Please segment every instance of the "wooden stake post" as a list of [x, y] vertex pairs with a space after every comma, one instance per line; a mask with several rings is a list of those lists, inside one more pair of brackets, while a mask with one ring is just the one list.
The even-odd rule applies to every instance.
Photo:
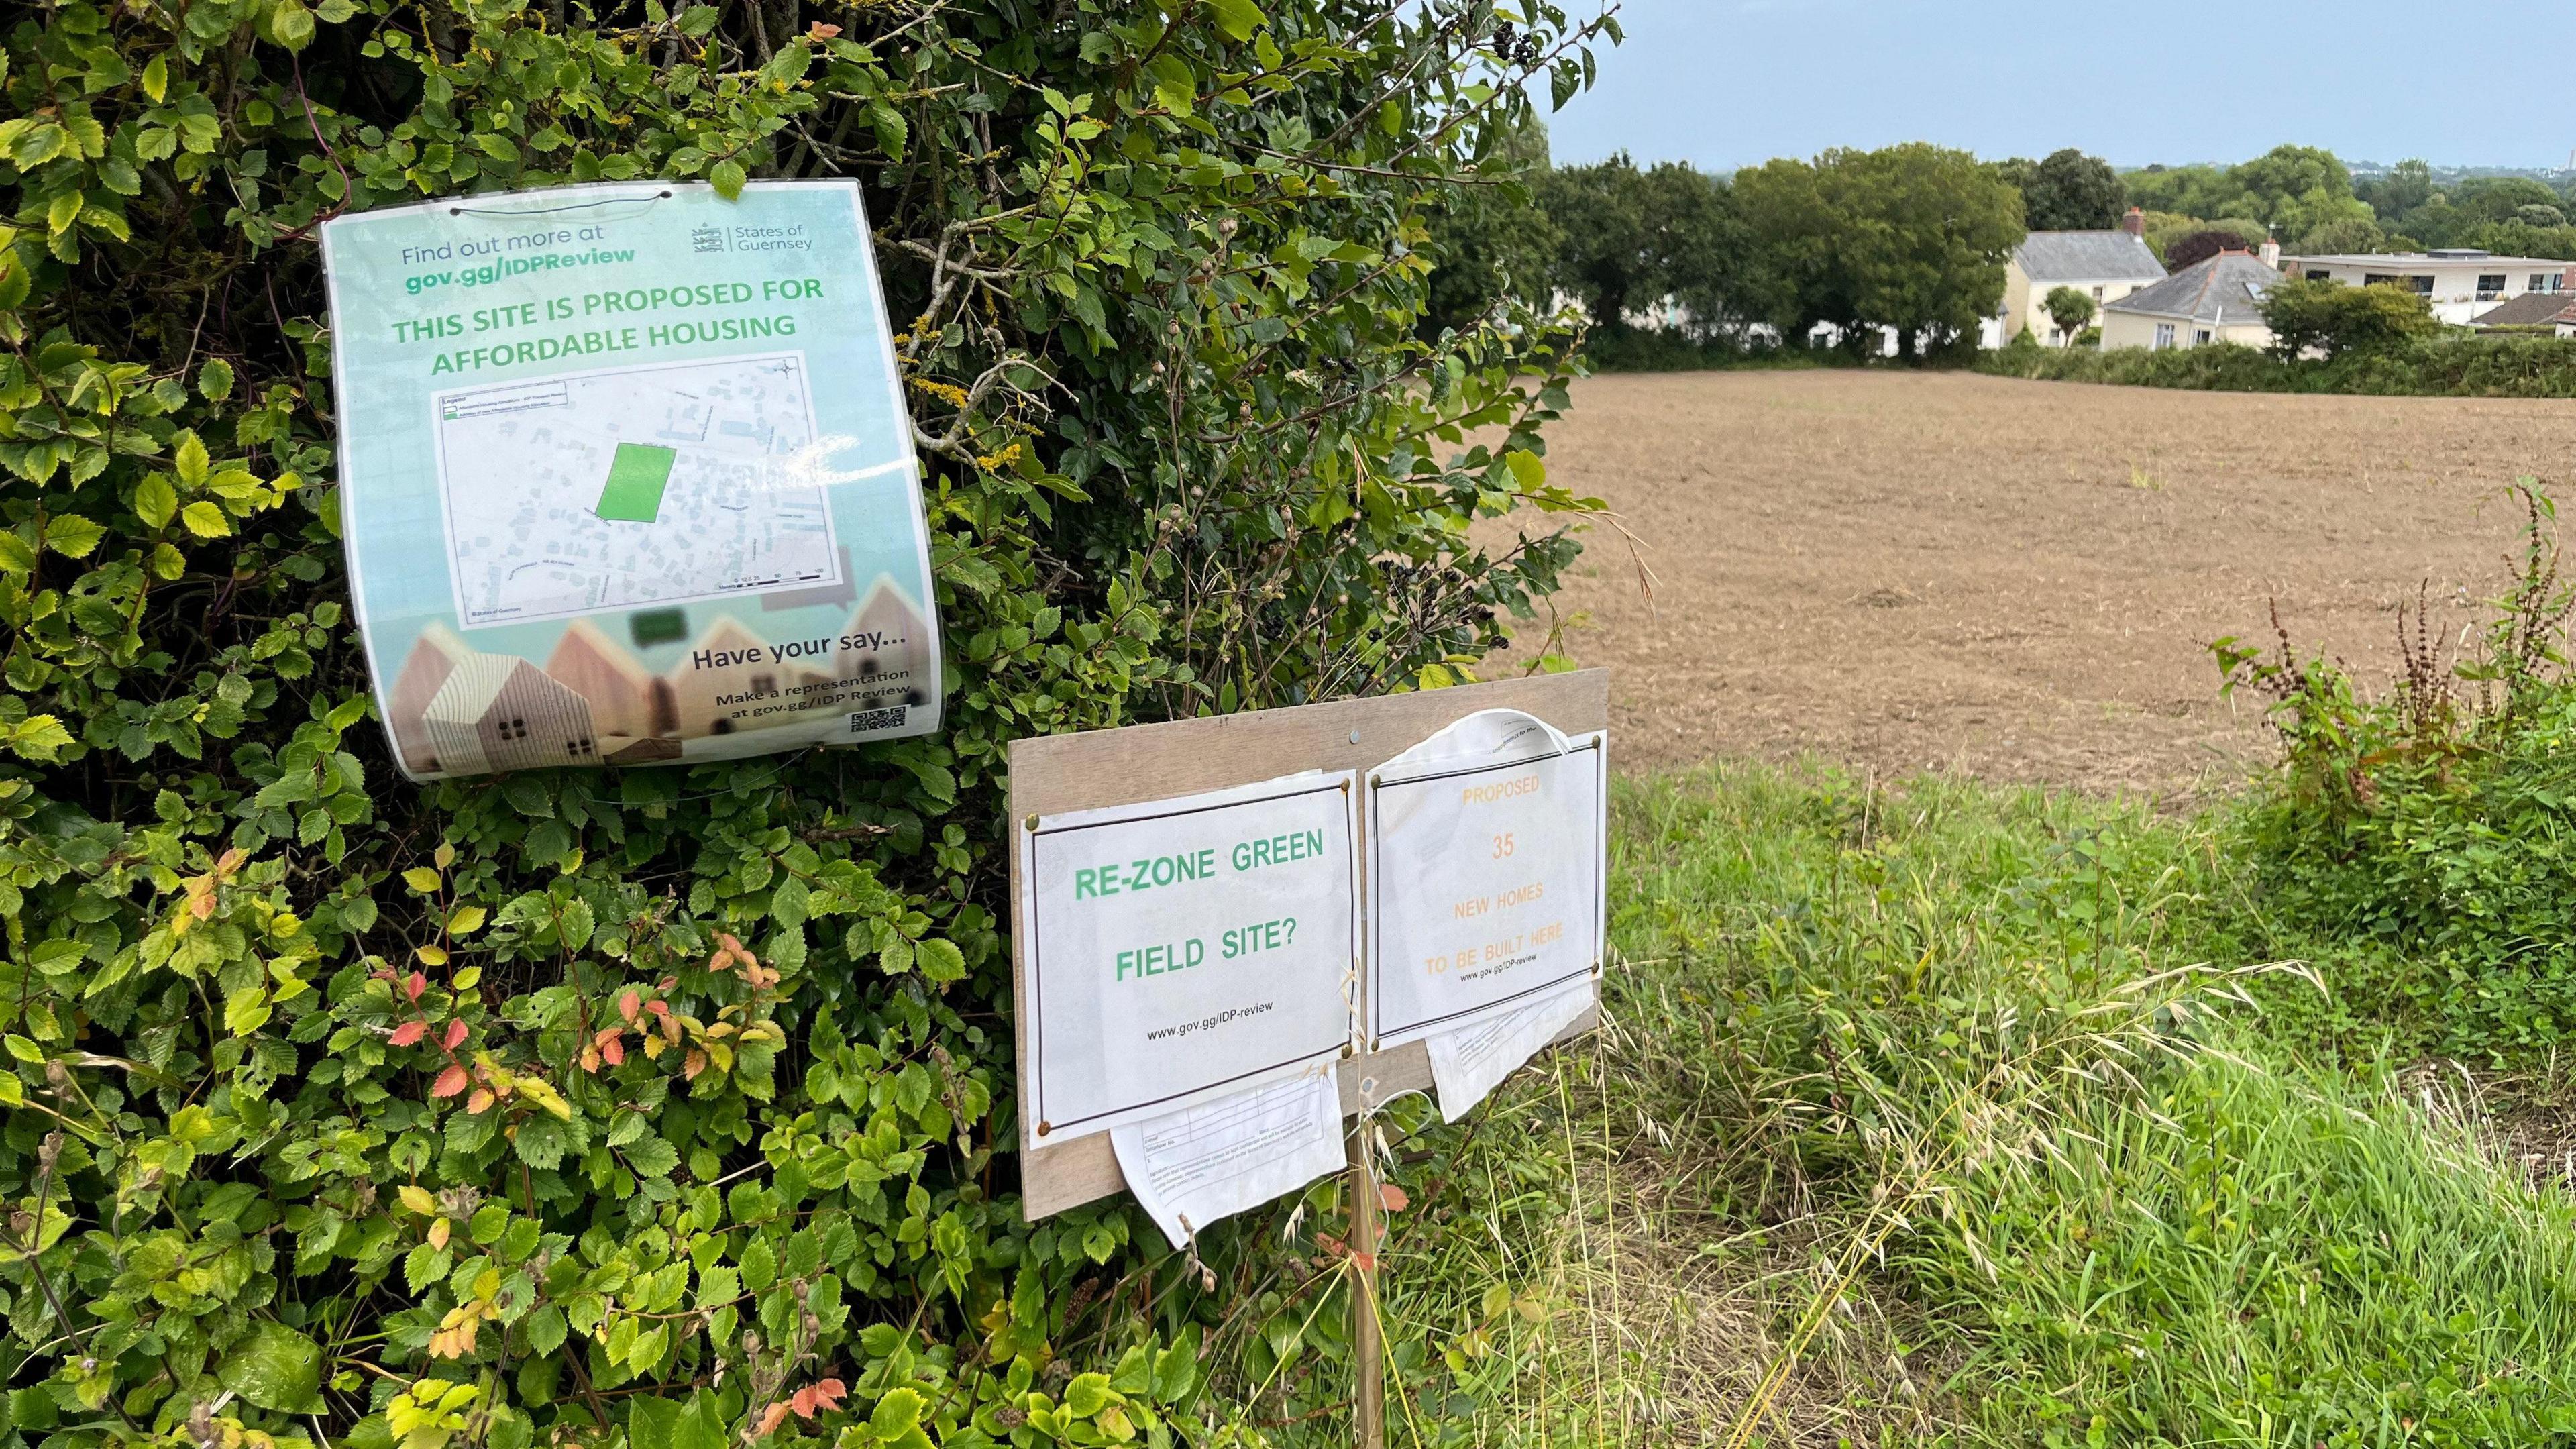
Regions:
[[[1023, 738], [1010, 745], [1010, 821], [1181, 796], [1313, 770], [1368, 770], [1468, 714], [1487, 709], [1522, 710], [1571, 735], [1607, 729], [1608, 675], [1601, 669], [1104, 731]], [[1379, 1331], [1379, 1196], [1368, 1148], [1369, 1113], [1380, 1101], [1433, 1087], [1428, 1050], [1417, 1041], [1388, 1051], [1356, 1054], [1340, 1063], [1338, 1083], [1343, 1115], [1359, 1117], [1350, 1136], [1351, 1247], [1355, 1258], [1352, 1343], [1357, 1369], [1355, 1417], [1362, 1449], [1379, 1449], [1383, 1442], [1383, 1348]], [[1023, 1212], [1030, 1222], [1121, 1190], [1126, 1186], [1106, 1132], [1025, 1149], [1021, 1159]], [[1013, 931], [1014, 1027], [1020, 1062], [1027, 1062], [1028, 1030], [1025, 936]], [[1562, 1041], [1588, 1032], [1599, 1022], [1596, 1005], [1558, 1037]], [[1019, 900], [1019, 859], [1013, 852], [1011, 899]], [[1367, 885], [1362, 878], [1359, 910], [1366, 911]], [[1362, 1102], [1362, 1082], [1371, 1084], [1370, 1100]]]
[[1384, 1358], [1379, 1315], [1379, 1203], [1370, 1140], [1371, 1118], [1365, 1111], [1355, 1120], [1350, 1136], [1351, 1250], [1354, 1269], [1351, 1342], [1355, 1367], [1355, 1425], [1360, 1449], [1382, 1449], [1384, 1438]]

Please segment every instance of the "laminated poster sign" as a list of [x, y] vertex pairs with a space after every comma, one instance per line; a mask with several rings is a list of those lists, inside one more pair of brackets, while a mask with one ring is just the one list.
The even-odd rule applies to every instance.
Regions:
[[1179, 798], [1027, 819], [1016, 831], [1028, 998], [1027, 1056], [1021, 1076], [1023, 1140], [1034, 1148], [1133, 1124], [1162, 1121], [1197, 1104], [1302, 1075], [1338, 1060], [1348, 1045], [1357, 943], [1357, 822], [1353, 773], [1314, 773]]
[[1605, 947], [1606, 735], [1597, 732], [1572, 739], [1524, 713], [1497, 710], [1468, 716], [1370, 774], [1368, 1040], [1373, 1051], [1421, 1039], [1455, 1048], [1454, 1035], [1583, 983], [1600, 969]]
[[912, 438], [857, 186], [841, 182], [754, 182], [730, 203], [703, 184], [607, 184], [446, 200], [341, 217], [324, 226], [341, 442], [341, 524], [376, 696], [404, 772], [422, 779], [555, 765], [696, 762], [938, 729], [941, 656]]

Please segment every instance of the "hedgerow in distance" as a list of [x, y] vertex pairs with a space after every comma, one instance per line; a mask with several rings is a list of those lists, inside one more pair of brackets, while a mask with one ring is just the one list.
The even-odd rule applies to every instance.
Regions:
[[[453, 1445], [1151, 1442], [1218, 1417], [1201, 1366], [1253, 1361], [1299, 1414], [1341, 1388], [1295, 1345], [1333, 1271], [1309, 1239], [1220, 1230], [1176, 1260], [1114, 1202], [1027, 1227], [1019, 1216], [998, 823], [1003, 747], [1014, 736], [1440, 684], [1472, 668], [1575, 554], [1561, 527], [1488, 549], [1468, 525], [1514, 509], [1576, 517], [1594, 506], [1547, 480], [1539, 428], [1564, 405], [1552, 321], [1513, 301], [1425, 342], [1425, 207], [1455, 186], [1511, 184], [1495, 141], [1521, 123], [1538, 73], [1561, 101], [1588, 81], [1592, 23], [1549, 4], [1038, 0], [631, 0], [130, 0], [19, 7], [0, 38], [0, 532], [1, 1249], [12, 1443]], [[857, 176], [879, 229], [930, 512], [952, 727], [939, 738], [714, 766], [404, 784], [384, 751], [346, 607], [316, 226], [335, 213], [416, 199], [589, 179]]]

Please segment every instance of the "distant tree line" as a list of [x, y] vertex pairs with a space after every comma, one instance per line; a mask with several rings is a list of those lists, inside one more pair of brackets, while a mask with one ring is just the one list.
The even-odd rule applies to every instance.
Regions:
[[2008, 256], [2029, 230], [2110, 230], [2132, 206], [2143, 212], [2145, 241], [2171, 270], [2273, 238], [2292, 254], [2477, 246], [2505, 254], [2576, 259], [2576, 207], [2545, 183], [2522, 177], [2478, 177], [2443, 184], [2422, 160], [2359, 181], [2331, 151], [2286, 144], [2237, 165], [2152, 166], [2124, 173], [2076, 149], [1991, 162], [1925, 143], [1779, 159], [1722, 177], [1674, 162], [1641, 167], [1624, 155], [1588, 165], [1550, 166], [1543, 134], [1534, 128], [1504, 145], [1489, 166], [1498, 184], [1465, 189], [1436, 221], [1429, 244], [1436, 257], [1430, 330], [1464, 323], [1505, 294], [1552, 295], [1580, 304], [1592, 321], [1596, 350], [1632, 344], [1641, 332], [1704, 346], [1804, 345], [1812, 335], [1873, 353], [1890, 331], [1907, 357], [1974, 345], [1980, 322], [2000, 310]]
[[1504, 193], [1461, 201], [1434, 227], [1433, 250], [1465, 274], [1435, 296], [1433, 326], [1457, 324], [1512, 286], [1542, 288], [1582, 304], [1598, 336], [1616, 340], [1643, 327], [1704, 341], [1804, 340], [1824, 324], [1851, 348], [1872, 348], [1889, 328], [1906, 356], [1974, 343], [1979, 323], [2001, 304], [2005, 259], [2025, 233], [2022, 193], [1966, 152], [1913, 143], [1873, 151], [1831, 150], [1810, 161], [1782, 159], [1721, 178], [1675, 162], [1640, 168], [1624, 155], [1591, 165], [1532, 169], [1521, 202]]
[[2576, 260], [2576, 209], [2563, 192], [2531, 176], [2477, 176], [2444, 184], [2425, 160], [2406, 160], [2378, 175], [2357, 180], [2334, 154], [2312, 147], [2284, 146], [2237, 166], [2148, 167], [2122, 176], [2129, 202], [2146, 211], [2148, 242], [2173, 267], [2199, 259], [2214, 238], [2234, 238], [2255, 245], [2268, 233], [2291, 254], [2407, 252], [2436, 247], [2474, 247], [2504, 254]]

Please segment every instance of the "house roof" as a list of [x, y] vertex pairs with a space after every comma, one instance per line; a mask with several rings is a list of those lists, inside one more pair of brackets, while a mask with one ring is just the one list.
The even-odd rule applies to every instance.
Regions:
[[2034, 283], [2158, 279], [2166, 272], [2142, 239], [2121, 230], [2103, 231], [2042, 231], [2029, 233], [2013, 254], [2021, 269]]
[[579, 702], [581, 697], [548, 676], [523, 657], [477, 652], [462, 657], [424, 711], [424, 719], [468, 727], [490, 710], [505, 690], [514, 689], [567, 695]]
[[2160, 282], [2108, 304], [2104, 310], [2180, 318], [2217, 325], [2234, 325], [2259, 321], [2261, 295], [2281, 279], [2281, 273], [2246, 252], [2223, 252], [2185, 269]]
[[2509, 299], [2472, 319], [2472, 325], [2480, 328], [2547, 325], [2568, 318], [2568, 314], [2576, 312], [2576, 294], [2561, 292], [2530, 292]]

